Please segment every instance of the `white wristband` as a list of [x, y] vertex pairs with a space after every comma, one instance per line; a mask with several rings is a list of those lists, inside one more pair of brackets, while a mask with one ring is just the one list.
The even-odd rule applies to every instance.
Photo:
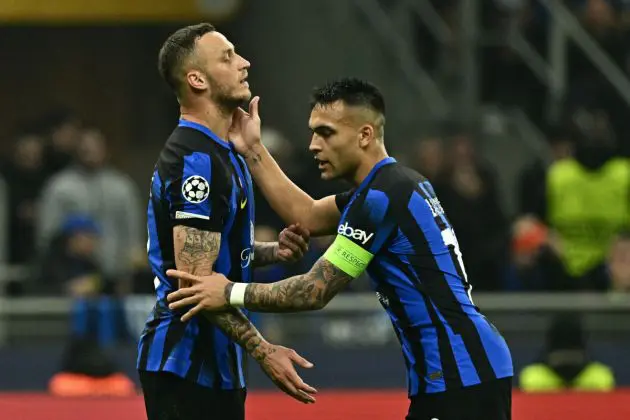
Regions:
[[245, 302], [245, 292], [248, 284], [244, 283], [234, 283], [230, 295], [230, 299], [229, 304], [234, 307], [244, 307]]

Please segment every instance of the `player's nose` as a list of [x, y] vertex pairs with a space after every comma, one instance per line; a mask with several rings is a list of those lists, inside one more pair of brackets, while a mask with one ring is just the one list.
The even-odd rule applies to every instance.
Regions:
[[316, 153], [322, 150], [319, 138], [320, 137], [315, 134], [313, 134], [309, 145], [309, 151], [310, 151], [315, 154]]
[[246, 70], [250, 68], [251, 66], [250, 62], [243, 57], [242, 56], [238, 56], [241, 58], [241, 64], [240, 69], [242, 70]]

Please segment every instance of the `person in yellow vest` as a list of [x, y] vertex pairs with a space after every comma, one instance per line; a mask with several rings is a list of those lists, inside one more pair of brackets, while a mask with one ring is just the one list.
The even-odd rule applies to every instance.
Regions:
[[547, 332], [545, 351], [539, 361], [522, 369], [519, 376], [519, 388], [525, 392], [555, 392], [569, 390], [578, 391], [601, 392], [612, 391], [615, 387], [615, 378], [611, 368], [600, 362], [590, 359], [587, 352], [585, 334], [579, 317], [573, 314], [556, 317]]
[[613, 134], [604, 130], [592, 130], [588, 135], [581, 135], [576, 143], [575, 157], [563, 159], [552, 164], [547, 174], [545, 199], [546, 203], [545, 221], [557, 238], [559, 255], [569, 280], [567, 287], [573, 289], [591, 289], [588, 280], [590, 273], [604, 262], [611, 243], [619, 231], [629, 227], [630, 217], [630, 158], [616, 156], [616, 142]]

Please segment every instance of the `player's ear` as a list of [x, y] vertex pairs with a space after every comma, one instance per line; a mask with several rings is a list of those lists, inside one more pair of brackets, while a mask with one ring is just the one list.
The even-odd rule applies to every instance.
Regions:
[[367, 147], [374, 138], [375, 134], [374, 127], [368, 124], [366, 124], [360, 128], [358, 138], [359, 136], [359, 145], [362, 149], [363, 148]]
[[196, 70], [190, 70], [186, 75], [186, 79], [188, 84], [195, 90], [206, 90], [208, 87], [208, 83], [207, 79], [204, 74]]

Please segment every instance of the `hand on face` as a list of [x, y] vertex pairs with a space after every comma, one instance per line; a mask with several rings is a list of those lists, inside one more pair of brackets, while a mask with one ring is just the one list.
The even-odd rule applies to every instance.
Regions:
[[260, 98], [256, 96], [249, 102], [249, 112], [244, 111], [242, 108], [237, 108], [233, 115], [233, 121], [228, 134], [228, 138], [234, 145], [238, 153], [246, 156], [254, 146], [261, 144], [261, 121], [259, 116], [258, 107]]

